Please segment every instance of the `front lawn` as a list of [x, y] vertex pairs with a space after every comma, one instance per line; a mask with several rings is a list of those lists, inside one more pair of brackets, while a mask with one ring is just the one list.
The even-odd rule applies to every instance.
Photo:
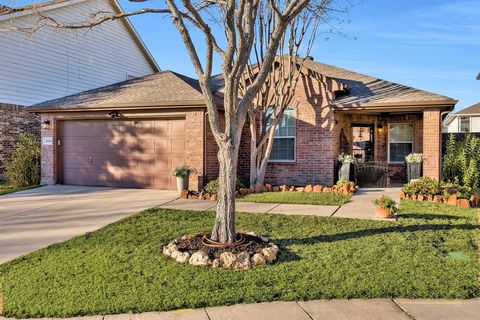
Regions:
[[178, 264], [162, 254], [161, 246], [181, 235], [210, 230], [214, 216], [214, 212], [198, 212], [157, 209], [148, 210], [97, 231], [39, 251], [0, 266], [0, 287], [3, 291], [4, 315], [10, 317], [59, 317], [79, 315], [154, 311], [279, 300], [300, 300], [346, 298], [400, 297], [411, 298], [471, 298], [480, 296], [478, 284], [479, 269], [477, 244], [480, 237], [476, 216], [476, 211], [411, 201], [404, 201], [401, 206], [401, 219], [397, 222], [318, 217], [259, 214], [237, 214], [237, 227], [267, 235], [281, 246], [278, 263], [259, 267], [246, 271], [221, 270]]
[[10, 186], [6, 184], [0, 184], [0, 195], [2, 195], [20, 191], [26, 190], [34, 188], [39, 187], [38, 185], [25, 187], [18, 188]]
[[271, 203], [294, 204], [324, 205], [339, 206], [347, 202], [352, 197], [348, 195], [338, 195], [325, 193], [309, 192], [268, 192], [266, 193], [250, 194], [238, 199], [237, 201], [246, 202]]

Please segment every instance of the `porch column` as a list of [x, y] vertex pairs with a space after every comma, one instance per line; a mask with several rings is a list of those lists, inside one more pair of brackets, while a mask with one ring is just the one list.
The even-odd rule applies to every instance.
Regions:
[[423, 153], [424, 157], [423, 168], [423, 176], [429, 177], [440, 181], [441, 165], [441, 134], [441, 114], [440, 109], [434, 109], [432, 110], [425, 110], [423, 113]]

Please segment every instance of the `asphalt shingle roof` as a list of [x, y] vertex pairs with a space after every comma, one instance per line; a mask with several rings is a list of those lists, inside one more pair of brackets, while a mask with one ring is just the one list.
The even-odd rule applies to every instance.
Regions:
[[459, 115], [466, 114], [480, 114], [480, 103], [477, 103], [458, 112], [455, 113]]
[[310, 60], [305, 60], [304, 65], [306, 68], [333, 79], [347, 86], [350, 91], [345, 95], [338, 96], [334, 101], [334, 104], [354, 104], [377, 103], [391, 103], [412, 102], [435, 101], [440, 101], [451, 100], [453, 105], [457, 101], [449, 97], [429, 92], [404, 85], [381, 79], [369, 76], [338, 67]]
[[164, 71], [159, 73], [125, 81], [99, 88], [44, 102], [32, 106], [29, 108], [52, 108], [69, 106], [90, 106], [94, 105], [99, 107], [106, 106], [131, 104], [146, 105], [151, 105], [159, 103], [166, 104], [170, 103], [177, 104], [186, 101], [204, 102], [204, 98], [197, 80], [188, 77], [171, 71]]

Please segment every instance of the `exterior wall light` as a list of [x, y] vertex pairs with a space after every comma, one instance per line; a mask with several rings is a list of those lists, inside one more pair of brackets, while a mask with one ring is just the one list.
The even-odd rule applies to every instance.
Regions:
[[378, 124], [377, 128], [378, 126], [378, 131], [379, 133], [383, 133], [383, 124], [379, 123], [381, 124]]
[[50, 128], [50, 125], [51, 123], [49, 119], [46, 119], [42, 121], [41, 125], [42, 129], [47, 130], [51, 129]]
[[108, 115], [113, 119], [119, 118], [120, 116], [119, 112], [117, 111], [111, 111]]

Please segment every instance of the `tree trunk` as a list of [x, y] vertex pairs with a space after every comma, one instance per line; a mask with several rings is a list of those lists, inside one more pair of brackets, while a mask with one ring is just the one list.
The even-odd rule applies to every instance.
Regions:
[[227, 143], [221, 143], [218, 154], [219, 166], [219, 185], [215, 223], [212, 232], [211, 239], [223, 243], [229, 243], [234, 242], [236, 238], [235, 223], [235, 183], [237, 168], [238, 151], [239, 143], [234, 145], [230, 145]]

